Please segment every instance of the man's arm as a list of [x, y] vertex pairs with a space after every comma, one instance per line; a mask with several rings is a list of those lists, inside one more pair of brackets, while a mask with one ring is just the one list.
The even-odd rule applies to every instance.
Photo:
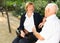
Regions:
[[46, 21], [46, 17], [44, 17], [42, 22], [40, 23], [38, 27], [41, 28], [42, 28], [44, 24]]
[[44, 40], [44, 38], [37, 32], [34, 33], [34, 34], [36, 37], [37, 38], [40, 40]]
[[44, 40], [44, 38], [37, 32], [35, 26], [32, 31], [33, 33], [36, 37], [37, 38], [40, 40]]

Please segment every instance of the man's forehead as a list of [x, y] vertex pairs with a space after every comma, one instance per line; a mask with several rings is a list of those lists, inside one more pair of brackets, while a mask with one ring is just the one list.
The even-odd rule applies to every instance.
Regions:
[[57, 7], [57, 5], [53, 3], [51, 3], [47, 5], [45, 9], [50, 8], [52, 9], [53, 7]]

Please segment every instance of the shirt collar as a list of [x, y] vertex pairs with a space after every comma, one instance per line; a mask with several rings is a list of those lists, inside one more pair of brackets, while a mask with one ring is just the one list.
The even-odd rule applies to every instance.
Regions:
[[49, 20], [57, 16], [55, 15], [57, 14], [54, 14], [46, 18], [46, 20]]
[[[26, 12], [25, 18], [26, 17], [28, 17]], [[31, 16], [35, 15], [34, 14], [33, 12]]]

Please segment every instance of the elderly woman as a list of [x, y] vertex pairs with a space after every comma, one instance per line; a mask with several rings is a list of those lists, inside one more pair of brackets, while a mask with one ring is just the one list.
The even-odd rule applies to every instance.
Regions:
[[27, 2], [25, 6], [26, 13], [24, 13], [21, 17], [20, 21], [20, 25], [18, 29], [17, 30], [18, 35], [19, 34], [15, 40], [14, 39], [13, 43], [31, 43], [37, 41], [37, 38], [33, 35], [32, 28], [35, 27], [36, 27], [36, 31], [39, 32], [42, 30], [38, 28], [39, 23], [43, 22], [42, 21], [42, 17], [39, 13], [35, 13], [34, 10], [34, 4], [31, 2]]

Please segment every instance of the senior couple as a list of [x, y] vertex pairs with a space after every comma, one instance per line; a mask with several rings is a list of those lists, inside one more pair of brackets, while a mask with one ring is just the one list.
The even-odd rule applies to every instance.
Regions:
[[45, 8], [45, 14], [43, 18], [39, 13], [35, 13], [34, 10], [34, 4], [31, 2], [27, 2], [29, 3], [26, 3], [25, 7], [26, 13], [22, 15], [20, 21], [20, 25], [18, 29], [17, 30], [17, 36], [13, 41], [12, 43], [59, 43], [59, 40], [60, 36], [59, 38], [60, 25], [58, 17], [57, 18], [56, 14], [58, 10], [58, 6], [54, 3], [49, 3]]

